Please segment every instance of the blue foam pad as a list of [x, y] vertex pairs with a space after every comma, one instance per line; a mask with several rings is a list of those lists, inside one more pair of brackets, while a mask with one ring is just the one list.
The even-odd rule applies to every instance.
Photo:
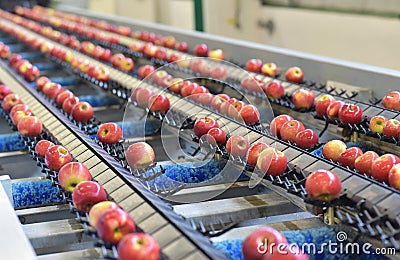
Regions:
[[20, 139], [18, 138], [19, 134], [17, 133], [13, 133], [9, 134], [4, 134], [0, 135], [0, 152], [4, 152], [21, 150], [25, 149], [25, 147]]
[[[164, 174], [150, 181], [149, 180], [149, 185], [153, 186], [155, 185], [159, 187], [172, 188], [177, 186], [182, 183], [189, 184], [194, 184], [204, 182], [213, 179], [213, 181], [218, 181], [220, 176], [217, 176], [225, 166], [225, 162], [220, 161], [211, 160], [204, 165], [195, 164], [190, 162], [175, 164], [163, 165], [165, 172]], [[155, 169], [156, 172], [161, 170], [159, 165]], [[148, 171], [147, 175], [152, 175], [152, 171]]]
[[21, 52], [23, 53], [19, 53], [23, 59], [32, 60], [41, 56], [41, 53], [39, 52]]
[[95, 96], [89, 95], [85, 96], [78, 96], [81, 102], [82, 101], [88, 102], [90, 104], [94, 107], [109, 106], [113, 105], [117, 105], [120, 103], [118, 99], [116, 97], [105, 95], [97, 95]]
[[[303, 244], [308, 243], [307, 245], [314, 244], [318, 252], [315, 254], [309, 254], [310, 259], [322, 260], [323, 259], [347, 259], [352, 260], [356, 256], [343, 254], [345, 253], [345, 249], [340, 250], [341, 247], [336, 238], [337, 233], [334, 229], [327, 227], [320, 227], [322, 228], [307, 229], [303, 230], [287, 231], [282, 232], [290, 244], [297, 244], [301, 249]], [[233, 240], [228, 240], [214, 243], [215, 247], [225, 252], [229, 259], [239, 260], [243, 259], [242, 250], [243, 239], [237, 239]], [[362, 254], [362, 247], [360, 245], [360, 255], [356, 255], [357, 259], [386, 259], [383, 257], [378, 257], [377, 255], [369, 254], [371, 255]], [[331, 254], [327, 246], [324, 246], [324, 250], [320, 250], [323, 243], [327, 243], [330, 241], [333, 243], [338, 243], [338, 245], [332, 244], [332, 250], [337, 249], [337, 254]], [[309, 247], [305, 245], [304, 249], [307, 250]], [[346, 244], [343, 244], [344, 249]], [[372, 249], [367, 249], [372, 252]]]
[[9, 48], [11, 49], [12, 53], [20, 52], [24, 50], [26, 48], [24, 44], [18, 43], [16, 44], [8, 44]]
[[59, 84], [63, 86], [75, 85], [76, 84], [79, 82], [79, 78], [78, 78], [75, 76], [67, 76], [63, 77], [50, 77], [50, 79], [51, 81]]
[[[116, 122], [116, 124], [120, 126], [123, 131], [123, 138], [128, 138], [143, 137], [142, 124], [141, 122]], [[148, 119], [150, 120], [146, 120], [145, 127], [145, 135], [147, 136], [152, 135], [158, 130], [161, 125], [160, 121], [156, 119]], [[90, 137], [97, 140], [97, 134], [90, 135], [92, 136]], [[92, 130], [97, 132], [97, 127]]]
[[[143, 122], [116, 122], [121, 128], [123, 130], [123, 134], [124, 138], [128, 138], [139, 137], [143, 136], [143, 127]], [[145, 134], [144, 132], [145, 136], [152, 135], [161, 127], [161, 121], [157, 119], [147, 119], [145, 123]]]
[[52, 70], [58, 67], [53, 63], [35, 63], [34, 65], [41, 71], [50, 70]]
[[53, 186], [50, 180], [46, 179], [44, 180], [26, 181], [16, 182], [12, 184], [12, 194], [14, 202], [14, 207], [16, 208], [29, 206], [36, 205], [40, 205], [61, 202], [59, 195], [58, 197], [58, 192], [57, 188]]

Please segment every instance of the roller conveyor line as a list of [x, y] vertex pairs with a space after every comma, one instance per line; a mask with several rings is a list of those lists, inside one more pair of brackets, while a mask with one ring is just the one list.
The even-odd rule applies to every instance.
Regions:
[[[309, 82], [304, 85], [312, 89], [316, 98], [324, 94], [328, 93], [334, 96], [339, 100], [350, 100], [361, 107], [365, 113], [370, 118], [376, 115], [381, 115], [387, 118], [400, 118], [400, 113], [389, 109], [384, 108], [375, 104], [366, 102], [361, 100], [355, 102], [351, 99], [358, 96], [356, 92], [349, 92], [344, 89], [336, 89], [333, 87], [328, 88], [324, 85], [317, 84], [312, 82]], [[230, 65], [216, 61], [210, 60], [211, 67], [220, 66], [224, 67], [227, 71], [229, 77], [226, 81], [236, 88], [246, 92], [247, 91], [242, 89], [237, 85], [240, 84], [240, 79], [249, 76], [261, 76], [267, 84], [274, 79], [264, 75], [251, 72], [244, 72], [242, 68], [232, 64]], [[127, 46], [129, 46], [133, 43], [145, 43], [144, 41], [138, 40], [131, 37], [124, 36], [119, 34], [103, 30], [86, 25], [80, 25], [87, 30], [97, 31], [109, 36], [119, 37], [119, 44], [110, 44], [106, 42], [102, 42], [92, 38], [87, 38], [87, 36], [81, 36], [93, 41], [108, 45], [107, 47], [110, 47], [131, 55], [132, 53]], [[296, 90], [305, 86], [283, 81], [281, 81], [286, 93], [290, 95]], [[176, 50], [165, 48], [169, 55], [172, 51], [179, 53], [181, 56], [189, 58], [197, 58], [193, 54], [180, 52]], [[169, 64], [162, 61], [157, 61], [175, 69], [180, 69], [173, 64]], [[53, 25], [46, 23], [46, 25], [59, 29], [61, 29]], [[49, 15], [43, 14], [41, 19]], [[257, 93], [251, 93], [255, 95]], [[72, 23], [76, 22], [70, 21]], [[68, 32], [70, 31], [64, 30]]]
[[[189, 227], [181, 223], [181, 218], [174, 214], [167, 205], [159, 200], [155, 195], [147, 191], [123, 168], [109, 156], [105, 154], [99, 154], [99, 148], [77, 128], [73, 126], [64, 124], [57, 116], [61, 118], [60, 113], [50, 111], [43, 105], [48, 103], [41, 97], [36, 98], [28, 90], [24, 88], [13, 78], [2, 69], [0, 69], [0, 77], [5, 84], [11, 86], [12, 90], [19, 95], [25, 104], [29, 105], [33, 113], [41, 119], [43, 124], [62, 145], [69, 149], [73, 157], [87, 166], [95, 180], [102, 184], [109, 196], [128, 212], [142, 229], [156, 238], [164, 252], [170, 259], [178, 259], [184, 257], [185, 259], [214, 258], [224, 257], [221, 253], [212, 248], [207, 240], [200, 236]], [[73, 227], [74, 232], [83, 232], [80, 228], [81, 224], [78, 224]], [[57, 223], [64, 228], [69, 225], [63, 225], [63, 223]], [[124, 181], [124, 177], [129, 180], [129, 185]], [[201, 246], [198, 246], [199, 243], [205, 243]], [[27, 224], [30, 225], [41, 225], [39, 224]], [[3, 67], [6, 65], [1, 61]], [[32, 236], [37, 232], [33, 231]], [[193, 235], [196, 238], [189, 238]], [[189, 230], [181, 231], [185, 228]], [[150, 228], [152, 232], [147, 232]], [[48, 226], [43, 229], [47, 230]]]
[[[334, 169], [334, 171], [338, 173], [345, 182], [343, 182], [344, 187], [348, 187], [347, 194], [353, 195], [353, 193], [355, 197], [356, 194], [363, 199], [369, 195], [371, 195], [367, 192], [372, 190], [375, 192], [372, 194], [376, 195], [377, 190], [379, 194], [376, 197], [371, 199], [371, 201], [376, 202], [381, 202], [377, 205], [381, 205], [384, 210], [388, 208], [390, 201], [396, 201], [396, 197], [392, 197], [397, 194], [392, 194], [384, 188], [374, 186], [369, 181], [359, 182], [364, 179], [357, 176], [352, 176], [346, 171], [342, 169]], [[279, 149], [284, 150], [285, 154], [288, 156], [288, 160], [291, 161], [292, 165], [296, 165], [300, 168], [306, 170], [306, 172], [311, 171], [320, 167], [323, 168], [321, 164], [327, 164], [332, 167], [336, 167], [331, 165], [327, 162], [323, 162], [319, 161], [315, 158], [310, 159], [308, 154], [303, 154], [296, 149], [286, 146], [278, 141]], [[203, 110], [203, 108], [195, 107], [192, 112], [197, 113]], [[364, 196], [357, 194], [357, 192], [363, 190], [364, 192]], [[242, 125], [237, 125], [236, 129], [242, 128]], [[190, 115], [191, 111], [184, 111], [189, 113]], [[229, 122], [233, 124], [238, 124], [233, 122]], [[262, 135], [258, 134], [261, 139]], [[272, 143], [275, 141], [271, 139]], [[362, 185], [355, 185], [360, 183]], [[128, 80], [130, 78], [124, 78]], [[189, 106], [193, 106], [192, 104]]]

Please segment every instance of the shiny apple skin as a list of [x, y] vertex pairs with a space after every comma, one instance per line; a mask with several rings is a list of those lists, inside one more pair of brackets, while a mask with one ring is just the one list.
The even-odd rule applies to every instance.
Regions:
[[309, 198], [320, 201], [327, 202], [331, 201], [339, 196], [341, 191], [341, 187], [342, 187], [340, 178], [333, 172], [331, 171], [321, 169], [316, 171], [315, 171], [308, 176], [306, 180], [305, 187]]

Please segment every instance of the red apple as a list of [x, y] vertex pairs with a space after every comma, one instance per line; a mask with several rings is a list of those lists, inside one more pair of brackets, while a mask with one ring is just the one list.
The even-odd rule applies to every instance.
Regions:
[[5, 97], [6, 96], [13, 93], [9, 87], [5, 85], [1, 84], [0, 85], [0, 101], [2, 101]]
[[395, 164], [391, 169], [388, 174], [388, 181], [390, 185], [391, 186], [399, 190], [400, 190], [400, 164]]
[[[19, 133], [24, 136], [30, 136], [34, 137], [40, 135], [42, 132], [42, 124], [40, 120], [37, 117], [33, 116], [26, 115], [21, 117], [18, 120], [17, 128]], [[21, 113], [29, 113], [27, 112], [22, 112], [21, 110]]]
[[10, 117], [12, 118], [17, 111], [21, 111], [28, 112], [32, 113], [32, 112], [28, 105], [24, 104], [16, 104], [18, 105], [13, 106], [11, 110], [10, 111]]
[[306, 129], [297, 133], [295, 138], [295, 142], [297, 146], [304, 149], [308, 149], [314, 147], [318, 144], [318, 139], [319, 141], [318, 135], [314, 130], [310, 129]]
[[221, 49], [214, 49], [216, 50], [212, 50], [208, 53], [208, 57], [214, 59], [218, 59], [223, 60], [225, 57], [224, 51]]
[[245, 105], [239, 112], [239, 117], [244, 121], [246, 125], [254, 125], [258, 123], [260, 119], [260, 115], [257, 108], [255, 106], [251, 105]]
[[33, 66], [30, 62], [24, 59], [23, 59], [19, 61], [18, 61], [16, 65], [16, 70], [22, 75], [31, 67]]
[[199, 44], [195, 46], [195, 47], [194, 53], [196, 56], [205, 57], [208, 55], [208, 46], [205, 44]]
[[345, 105], [346, 104], [342, 101], [336, 101], [334, 102], [333, 102], [327, 107], [326, 114], [329, 119], [334, 120], [338, 119], [339, 112], [341, 109], [343, 105]]
[[304, 78], [304, 74], [301, 68], [297, 67], [292, 67], [288, 69], [285, 74], [286, 80], [293, 83], [302, 83]]
[[261, 69], [261, 73], [267, 76], [271, 77], [275, 77], [278, 73], [278, 66], [274, 63], [270, 62], [272, 63], [266, 63], [262, 65]]
[[71, 162], [72, 158], [71, 154], [70, 154], [69, 150], [60, 145], [54, 145], [56, 146], [49, 147], [45, 155], [45, 161], [48, 168], [55, 171], [60, 171], [61, 167], [70, 162]]
[[131, 29], [129, 27], [125, 26], [118, 26], [116, 29], [116, 33], [121, 34], [119, 35], [129, 36], [131, 33]]
[[181, 55], [179, 53], [173, 52], [169, 54], [167, 58], [167, 62], [170, 63], [176, 62], [180, 60], [181, 60]]
[[198, 86], [194, 88], [190, 94], [190, 98], [197, 102], [198, 102], [198, 100], [200, 96], [200, 94], [207, 93], [209, 93], [209, 91], [206, 87], [202, 86]]
[[97, 203], [92, 206], [89, 212], [89, 224], [94, 228], [96, 228], [99, 218], [106, 212], [110, 210], [120, 209], [118, 208], [120, 208], [118, 204], [114, 202], [110, 201], [102, 201]]
[[228, 153], [233, 156], [237, 157], [241, 157], [246, 155], [250, 147], [249, 141], [245, 137], [237, 135], [232, 135], [228, 140], [226, 144], [226, 148]]
[[118, 53], [114, 54], [111, 58], [111, 63], [113, 67], [119, 68], [121, 63], [124, 61], [125, 57], [124, 55], [120, 53]]
[[339, 119], [341, 123], [346, 124], [357, 124], [361, 123], [363, 114], [362, 111], [362, 110], [359, 106], [350, 104], [346, 104], [342, 106], [339, 111]]
[[218, 66], [218, 67], [211, 68], [210, 75], [210, 77], [214, 79], [225, 80], [227, 76], [227, 72], [225, 68], [223, 67]]
[[18, 95], [16, 94], [11, 93], [4, 97], [2, 103], [2, 109], [6, 112], [10, 112], [13, 107], [14, 106], [18, 104], [22, 104], [22, 101]]
[[394, 137], [396, 139], [400, 138], [399, 137], [398, 135], [400, 131], [400, 121], [396, 119], [390, 119], [385, 122], [383, 129], [383, 133], [386, 137], [390, 138]]
[[257, 168], [261, 170], [263, 172], [274, 176], [278, 176], [284, 173], [287, 167], [287, 158], [285, 154], [280, 151], [279, 151], [272, 147], [268, 147], [262, 151], [259, 155], [257, 162]]
[[162, 47], [158, 47], [155, 52], [154, 54], [154, 58], [161, 60], [166, 60], [167, 58], [167, 53], [166, 49]]
[[[92, 181], [82, 181], [76, 185], [72, 193], [72, 201], [75, 207], [80, 211], [89, 212], [92, 206], [98, 203], [107, 199], [107, 195], [103, 187], [99, 183]], [[100, 221], [101, 217], [99, 220]]]
[[397, 111], [400, 111], [400, 92], [398, 91], [393, 91], [389, 93], [383, 98], [382, 103], [385, 108], [390, 109]]
[[188, 44], [185, 42], [179, 42], [179, 43], [176, 48], [177, 50], [183, 52], [187, 52], [188, 50]]
[[127, 72], [131, 72], [133, 69], [135, 64], [133, 60], [131, 58], [125, 57], [124, 58], [124, 59], [120, 61], [119, 66], [119, 68], [123, 71]]
[[96, 66], [94, 69], [93, 73], [93, 77], [97, 80], [100, 81], [105, 82], [109, 81], [111, 77], [110, 72], [108, 69], [102, 66]]
[[154, 92], [149, 89], [145, 88], [141, 88], [137, 90], [135, 98], [139, 106], [147, 106], [148, 103], [151, 96], [154, 95]]
[[[270, 227], [262, 227], [253, 232], [244, 239], [242, 246], [242, 250], [243, 256], [245, 260], [260, 260], [265, 259], [266, 256], [276, 254], [275, 250], [279, 247], [277, 246], [283, 244], [287, 244], [287, 240], [284, 235], [275, 229]], [[264, 254], [260, 253], [262, 252], [267, 252]], [[269, 248], [265, 248], [266, 245]]]
[[219, 94], [214, 96], [211, 102], [211, 107], [212, 105], [213, 110], [218, 111], [220, 111], [220, 108], [223, 103], [227, 102], [230, 98], [228, 95], [224, 94]]
[[400, 163], [400, 160], [398, 156], [391, 154], [385, 154], [373, 161], [371, 175], [377, 180], [383, 182], [388, 182], [388, 175], [393, 166], [399, 163]]
[[71, 98], [66, 98], [63, 103], [62, 105], [62, 109], [68, 114], [71, 114], [72, 109], [75, 105], [79, 103], [79, 98], [77, 97], [69, 97]]
[[32, 112], [30, 111], [15, 111], [11, 117], [12, 122], [16, 127], [18, 124], [19, 120], [23, 117], [28, 116], [32, 116]]
[[304, 89], [299, 89], [294, 92], [292, 97], [292, 101], [296, 109], [306, 109], [308, 110], [313, 106], [314, 102], [314, 94], [312, 91]]
[[49, 82], [45, 84], [42, 90], [43, 93], [49, 98], [55, 100], [58, 94], [65, 90], [60, 84], [49, 81]]
[[296, 135], [301, 131], [305, 130], [303, 123], [297, 120], [292, 120], [285, 123], [281, 126], [280, 133], [281, 137], [284, 141], [288, 141], [294, 144]]
[[48, 140], [40, 140], [35, 146], [35, 151], [38, 156], [44, 158], [46, 153], [48, 149], [54, 146], [54, 145], [55, 144]]
[[361, 149], [357, 147], [350, 147], [340, 154], [338, 161], [342, 166], [352, 168], [350, 169], [354, 169], [355, 167], [355, 160], [362, 155], [363, 155], [363, 153]]
[[340, 154], [346, 150], [347, 148], [346, 144], [343, 142], [339, 140], [332, 140], [325, 144], [322, 151], [324, 158], [331, 160], [335, 162], [339, 160], [340, 156]]
[[247, 164], [254, 167], [258, 164], [257, 163], [260, 153], [267, 148], [271, 146], [263, 142], [257, 142], [251, 146], [247, 152], [246, 157]]
[[210, 143], [214, 143], [214, 142], [218, 145], [222, 145], [226, 143], [226, 136], [225, 132], [221, 129], [217, 127], [213, 127], [215, 128], [211, 128], [207, 133], [207, 141]]
[[270, 126], [270, 131], [272, 135], [279, 137], [281, 137], [280, 132], [282, 125], [287, 122], [293, 120], [293, 117], [292, 117], [288, 115], [284, 114], [276, 117], [271, 121]]
[[169, 110], [170, 107], [170, 103], [168, 98], [163, 95], [155, 94], [151, 96], [150, 95], [148, 102], [147, 106], [148, 106], [150, 111], [164, 114], [165, 113]]
[[213, 128], [218, 128], [219, 126], [218, 122], [214, 119], [209, 117], [204, 117], [206, 118], [200, 118], [196, 120], [193, 130], [194, 130], [194, 134], [199, 138], [203, 136], [205, 133], [206, 135], [208, 131]]
[[61, 92], [56, 96], [55, 101], [58, 106], [62, 106], [63, 103], [66, 99], [71, 98], [76, 96], [71, 92], [72, 91], [66, 90]]
[[80, 182], [85, 181], [90, 181], [91, 179], [91, 175], [87, 167], [83, 164], [79, 162], [70, 162], [61, 167], [58, 173], [58, 182], [61, 187], [66, 191], [71, 192], [73, 192], [75, 188]]
[[321, 116], [326, 116], [327, 114], [327, 109], [330, 104], [336, 101], [334, 97], [328, 94], [326, 94], [321, 96], [316, 100], [315, 109], [317, 114]]
[[284, 89], [280, 81], [276, 80], [272, 80], [267, 86], [265, 90], [265, 94], [270, 98], [278, 99], [282, 97], [284, 94]]
[[180, 93], [183, 97], [187, 97], [191, 95], [199, 86], [197, 83], [188, 81], [184, 81], [182, 84], [181, 92]]
[[89, 62], [89, 60], [85, 59], [83, 60], [79, 64], [77, 69], [81, 72], [87, 74], [89, 71], [94, 65]]
[[138, 169], [145, 168], [151, 165], [154, 161], [155, 156], [153, 148], [148, 144], [144, 142], [136, 142], [138, 143], [131, 144], [126, 150], [125, 154], [128, 165], [133, 169]]
[[5, 59], [7, 59], [11, 54], [11, 50], [9, 46], [8, 45], [4, 45], [1, 49], [0, 47], [0, 58]]
[[163, 37], [162, 41], [164, 46], [167, 48], [173, 49], [174, 48], [176, 44], [176, 40], [175, 37], [171, 36], [166, 36], [164, 37]]
[[152, 81], [157, 84], [161, 84], [161, 83], [164, 79], [168, 77], [172, 77], [167, 71], [163, 70], [158, 70], [153, 74], [152, 79]]
[[252, 92], [263, 92], [265, 88], [265, 84], [260, 77], [245, 77], [241, 82], [241, 86], [242, 88]]
[[103, 143], [112, 144], [114, 144], [118, 142], [122, 139], [122, 130], [118, 124], [111, 122], [109, 123], [105, 123], [101, 125], [100, 126], [97, 132], [97, 136], [99, 140]]
[[96, 226], [97, 232], [100, 238], [105, 242], [114, 245], [118, 244], [122, 238], [126, 235], [135, 231], [136, 227], [135, 223], [131, 216], [127, 212], [122, 209], [113, 209], [108, 211], [107, 211], [99, 218]]
[[183, 79], [181, 78], [174, 78], [172, 79], [171, 80], [171, 84], [167, 87], [168, 89], [169, 90], [175, 93], [179, 94], [181, 91], [181, 90], [183, 83]]
[[144, 45], [142, 49], [142, 53], [146, 56], [150, 58], [153, 57], [154, 57], [157, 47], [156, 46], [155, 47], [153, 43], [149, 42], [145, 44]]
[[71, 116], [72, 114], [73, 119], [79, 122], [87, 122], [93, 117], [94, 113], [93, 107], [87, 102], [80, 102], [73, 106], [73, 107], [71, 111]]
[[326, 202], [332, 201], [338, 197], [341, 191], [341, 181], [339, 177], [333, 172], [326, 170], [321, 169], [316, 171], [315, 171], [308, 176], [306, 180], [305, 187], [308, 195], [311, 199]]
[[15, 68], [16, 65], [19, 60], [22, 60], [22, 56], [18, 54], [13, 54], [9, 59], [9, 64], [10, 66]]
[[356, 158], [354, 165], [355, 165], [355, 168], [359, 173], [369, 175], [367, 176], [371, 176], [373, 162], [380, 156], [375, 152], [373, 151], [367, 151], [362, 155]]
[[[231, 103], [228, 109], [227, 115], [232, 118], [240, 120], [240, 116], [239, 114], [241, 109], [245, 106], [246, 106], [246, 103], [242, 101], [236, 101], [232, 103]], [[230, 101], [229, 102], [230, 104]]]
[[200, 93], [202, 94], [198, 94], [197, 101], [199, 103], [203, 105], [204, 106], [210, 106], [214, 97], [214, 95], [210, 93]]
[[258, 59], [250, 59], [246, 64], [246, 69], [249, 71], [258, 73], [259, 72], [260, 72], [263, 65], [262, 60]]
[[117, 248], [118, 256], [118, 260], [128, 260], [132, 259], [139, 260], [158, 260], [160, 257], [160, 246], [154, 238], [148, 234], [144, 233], [132, 233], [124, 236], [119, 243]]
[[377, 133], [381, 134], [383, 133], [383, 129], [387, 120], [384, 116], [375, 116], [371, 118], [370, 121], [369, 125], [370, 129], [373, 133]]

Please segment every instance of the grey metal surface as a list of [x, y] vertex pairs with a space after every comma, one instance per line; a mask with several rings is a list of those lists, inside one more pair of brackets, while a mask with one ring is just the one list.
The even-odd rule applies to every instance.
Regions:
[[60, 205], [43, 206], [41, 207], [29, 208], [16, 210], [17, 215], [20, 220], [21, 224], [29, 224], [33, 223], [49, 221], [65, 219], [74, 218], [74, 215], [70, 213], [70, 208], [68, 204], [62, 204]]
[[37, 258], [39, 260], [59, 260], [84, 259], [90, 260], [94, 259], [98, 259], [102, 257], [101, 249], [97, 248], [91, 248], [89, 249], [78, 250], [59, 253], [49, 254], [42, 255]]

